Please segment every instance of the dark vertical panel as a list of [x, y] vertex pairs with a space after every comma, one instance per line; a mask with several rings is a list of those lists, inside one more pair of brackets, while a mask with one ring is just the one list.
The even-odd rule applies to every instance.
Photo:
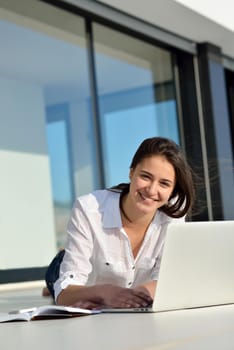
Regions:
[[199, 120], [198, 111], [196, 90], [193, 59], [193, 56], [189, 54], [179, 52], [177, 55], [177, 61], [179, 76], [179, 81], [181, 101], [182, 115], [183, 131], [184, 135], [183, 136], [187, 158], [193, 169], [196, 175], [196, 197], [197, 197], [194, 210], [192, 217], [193, 221], [198, 220], [208, 220], [209, 218], [207, 206], [207, 201], [205, 183], [202, 148], [201, 145], [201, 140]]
[[231, 133], [232, 139], [232, 143], [233, 157], [234, 155], [234, 72], [230, 71], [227, 70], [225, 73], [226, 78], [226, 82], [228, 98], [228, 104], [229, 110]]
[[97, 179], [97, 185], [100, 189], [105, 187], [104, 173], [103, 162], [103, 156], [101, 138], [100, 126], [99, 107], [98, 97], [97, 90], [97, 85], [95, 67], [94, 48], [92, 28], [91, 22], [88, 20], [86, 20], [86, 32], [88, 52], [88, 56], [89, 70], [90, 78], [91, 100], [91, 104], [93, 120], [93, 126], [96, 149], [95, 148], [96, 153], [95, 157], [97, 164], [96, 163], [98, 181]]
[[198, 45], [198, 55], [202, 103], [208, 160], [210, 183], [210, 188], [212, 200], [213, 218], [217, 220], [222, 219], [234, 219], [234, 201], [230, 198], [234, 198], [234, 188], [233, 161], [231, 141], [230, 126], [228, 111], [226, 91], [223, 65], [222, 67], [221, 50], [217, 47], [207, 43]]

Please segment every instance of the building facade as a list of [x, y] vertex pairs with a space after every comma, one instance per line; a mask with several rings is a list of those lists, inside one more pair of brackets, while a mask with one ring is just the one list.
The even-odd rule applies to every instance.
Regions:
[[0, 253], [0, 283], [42, 279], [46, 266], [59, 248], [64, 245], [66, 226], [75, 197], [99, 188], [109, 187], [118, 183], [128, 181], [128, 168], [135, 149], [145, 137], [162, 136], [171, 138], [181, 145], [198, 178], [197, 202], [191, 220], [234, 220], [234, 36], [233, 32], [197, 14], [172, 0], [150, 0], [146, 2], [126, 0], [93, 1], [87, 0], [42, 1], [38, 0], [0, 0], [0, 36], [1, 42], [0, 77], [1, 94], [0, 115], [0, 190], [1, 194], [0, 227], [1, 240]]

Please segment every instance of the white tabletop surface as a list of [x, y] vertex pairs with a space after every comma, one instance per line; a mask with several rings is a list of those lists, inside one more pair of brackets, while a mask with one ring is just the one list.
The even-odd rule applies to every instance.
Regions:
[[188, 350], [199, 349], [206, 350], [210, 349], [215, 350], [234, 350], [234, 306], [227, 306], [213, 307], [190, 310], [173, 311], [154, 314], [105, 314], [86, 316], [77, 318], [57, 320], [45, 320], [26, 322], [17, 322], [0, 324], [0, 329], [1, 349], [48, 350], [72, 349], [129, 350], [140, 350], [144, 349], [149, 350], [157, 349], [164, 350], [174, 349], [179, 350]]
[[[156, 313], [128, 314], [101, 314], [68, 319], [61, 319], [5, 323], [0, 323], [0, 346], [1, 350], [76, 350], [87, 350], [91, 349], [100, 350], [203, 350], [234, 350], [234, 305], [222, 306]], [[51, 298], [41, 298], [41, 287], [39, 288], [0, 292], [0, 313], [15, 309], [50, 304]]]

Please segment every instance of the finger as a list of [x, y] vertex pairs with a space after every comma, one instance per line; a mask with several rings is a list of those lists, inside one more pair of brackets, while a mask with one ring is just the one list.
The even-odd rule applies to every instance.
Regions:
[[116, 304], [115, 307], [128, 308], [133, 308], [144, 307], [148, 305], [148, 302], [143, 301], [143, 300], [136, 297], [132, 295], [130, 296], [125, 298], [117, 301], [114, 303]]
[[146, 296], [142, 297], [138, 295], [134, 295], [134, 294], [130, 296], [127, 300], [128, 303], [134, 304], [134, 307], [138, 307], [143, 306], [145, 307], [151, 304], [152, 302], [152, 298], [150, 298], [146, 297], [148, 298], [144, 297]]
[[152, 302], [152, 298], [149, 294], [145, 292], [132, 289], [134, 295], [148, 302]]
[[94, 302], [90, 301], [81, 301], [79, 302], [78, 302], [72, 305], [74, 307], [82, 308], [87, 309], [100, 309], [101, 307], [102, 306]]
[[133, 308], [142, 307], [139, 304], [132, 301], [120, 301], [122, 302], [115, 303], [114, 307], [117, 308]]
[[122, 305], [126, 303], [130, 305], [130, 307], [146, 306], [152, 303], [152, 298], [148, 295], [143, 292], [138, 291], [133, 289], [129, 289], [127, 288], [121, 290], [121, 293], [111, 300], [122, 307]]

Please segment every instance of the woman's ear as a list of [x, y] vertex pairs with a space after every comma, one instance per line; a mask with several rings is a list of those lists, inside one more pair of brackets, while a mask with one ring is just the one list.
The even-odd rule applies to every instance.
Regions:
[[133, 168], [130, 168], [129, 174], [129, 178], [131, 182], [131, 180], [133, 175]]

